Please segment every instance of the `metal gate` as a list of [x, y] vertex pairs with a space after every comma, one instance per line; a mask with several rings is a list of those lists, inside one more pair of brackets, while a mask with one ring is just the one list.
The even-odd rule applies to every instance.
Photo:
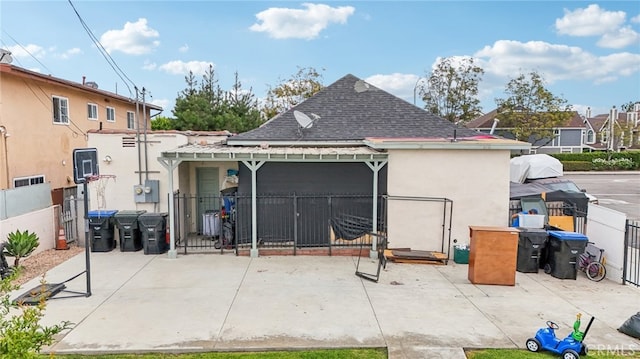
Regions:
[[64, 229], [65, 236], [67, 243], [77, 242], [78, 238], [78, 223], [77, 199], [75, 196], [77, 192], [75, 186], [70, 188], [65, 188], [63, 192], [63, 198], [64, 198], [60, 216], [60, 225], [62, 229]]
[[625, 247], [623, 270], [623, 284], [632, 284], [640, 287], [640, 222], [634, 222], [627, 220], [626, 223], [625, 232], [624, 249]]

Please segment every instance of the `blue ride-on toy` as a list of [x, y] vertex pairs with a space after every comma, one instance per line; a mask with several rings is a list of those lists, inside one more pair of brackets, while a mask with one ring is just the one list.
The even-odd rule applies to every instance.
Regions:
[[583, 341], [595, 317], [591, 318], [584, 332], [580, 332], [580, 324], [581, 314], [578, 313], [573, 327], [574, 331], [565, 338], [561, 340], [556, 337], [555, 330], [560, 327], [553, 321], [546, 321], [547, 327], [539, 329], [536, 333], [535, 338], [529, 338], [526, 342], [526, 347], [529, 351], [536, 352], [543, 350], [549, 351], [561, 355], [563, 359], [579, 359], [581, 355], [587, 355], [588, 350]]

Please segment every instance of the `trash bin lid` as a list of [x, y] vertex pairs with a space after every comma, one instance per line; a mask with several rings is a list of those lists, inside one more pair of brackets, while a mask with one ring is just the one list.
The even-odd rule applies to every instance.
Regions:
[[141, 215], [142, 214], [146, 213], [146, 210], [120, 210], [113, 216], [118, 217], [137, 217]]
[[88, 212], [88, 218], [95, 218], [110, 217], [117, 213], [119, 211], [117, 210], [93, 210]]
[[586, 235], [577, 232], [563, 231], [549, 230], [551, 231], [548, 231], [550, 237], [553, 237], [559, 240], [564, 240], [583, 241], [587, 241], [588, 239]]
[[145, 218], [150, 219], [148, 218], [154, 217], [152, 218], [161, 217], [159, 218], [168, 216], [168, 213], [166, 212], [147, 212], [149, 213], [144, 213], [140, 215], [139, 219]]

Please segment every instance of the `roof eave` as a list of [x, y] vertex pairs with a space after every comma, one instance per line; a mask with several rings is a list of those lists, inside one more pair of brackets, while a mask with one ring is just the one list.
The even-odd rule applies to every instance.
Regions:
[[532, 147], [530, 143], [520, 141], [501, 139], [493, 139], [471, 140], [459, 139], [455, 140], [451, 139], [436, 139], [414, 140], [393, 140], [365, 139], [364, 143], [371, 148], [379, 150], [400, 149], [426, 149], [439, 150], [441, 149], [452, 150], [528, 150]]

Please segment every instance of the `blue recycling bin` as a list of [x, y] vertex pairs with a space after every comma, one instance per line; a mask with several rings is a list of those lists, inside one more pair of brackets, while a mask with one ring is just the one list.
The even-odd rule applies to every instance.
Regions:
[[88, 217], [90, 237], [90, 247], [92, 252], [107, 252], [112, 250], [117, 246], [114, 238], [114, 220], [113, 222], [114, 215], [119, 211], [115, 210], [94, 210], [88, 212], [87, 218]]
[[548, 230], [549, 238], [547, 256], [547, 262], [544, 267], [545, 272], [559, 279], [576, 279], [577, 275], [577, 270], [579, 263], [579, 256], [584, 252], [588, 242], [588, 239], [586, 235], [576, 232], [553, 230]]

